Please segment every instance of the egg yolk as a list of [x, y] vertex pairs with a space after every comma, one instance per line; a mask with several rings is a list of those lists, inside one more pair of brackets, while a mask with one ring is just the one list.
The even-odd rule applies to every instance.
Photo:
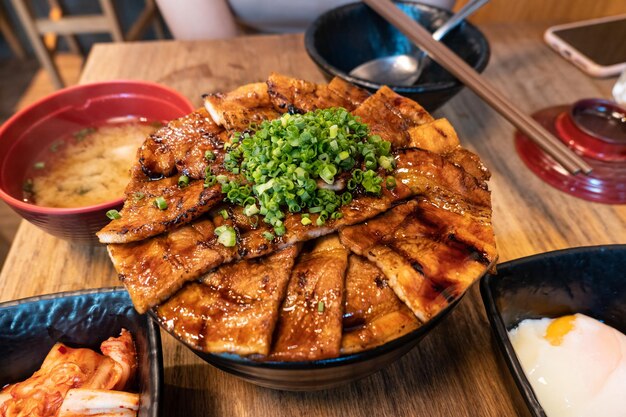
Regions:
[[569, 315], [560, 317], [552, 321], [548, 326], [544, 337], [551, 345], [555, 346], [559, 346], [563, 342], [564, 336], [570, 332], [574, 328], [575, 315]]

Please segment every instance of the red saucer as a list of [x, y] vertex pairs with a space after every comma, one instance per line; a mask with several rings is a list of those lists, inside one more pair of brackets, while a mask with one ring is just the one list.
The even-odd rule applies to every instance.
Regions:
[[594, 135], [572, 115], [580, 103], [585, 104], [584, 100], [572, 106], [557, 106], [544, 109], [534, 113], [532, 117], [581, 156], [594, 170], [588, 175], [580, 174], [572, 175], [523, 134], [517, 130], [515, 134], [515, 143], [517, 152], [526, 165], [540, 178], [552, 186], [571, 195], [587, 200], [608, 204], [617, 204], [626, 203], [626, 143], [619, 139], [611, 138], [601, 135]]

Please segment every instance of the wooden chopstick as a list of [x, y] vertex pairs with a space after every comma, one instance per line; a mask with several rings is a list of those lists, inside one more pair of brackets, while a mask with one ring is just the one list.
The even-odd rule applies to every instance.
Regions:
[[389, 0], [363, 0], [367, 5], [393, 25], [412, 41], [425, 51], [431, 58], [456, 77], [508, 120], [512, 124], [525, 134], [568, 171], [573, 174], [582, 173], [589, 174], [593, 169], [579, 156], [532, 118], [525, 114], [510, 101], [489, 82], [442, 43], [435, 41], [430, 33], [398, 8]]

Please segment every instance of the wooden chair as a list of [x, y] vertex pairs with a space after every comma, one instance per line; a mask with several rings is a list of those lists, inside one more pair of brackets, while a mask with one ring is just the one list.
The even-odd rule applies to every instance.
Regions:
[[13, 53], [20, 59], [24, 59], [26, 55], [25, 51], [19, 39], [16, 35], [12, 26], [7, 18], [6, 11], [0, 1], [0, 31], [4, 37]]
[[[70, 16], [64, 15], [59, 0], [48, 0], [52, 12], [45, 18], [38, 18], [32, 11], [30, 0], [11, 0], [12, 3], [33, 47], [35, 53], [40, 63], [49, 74], [53, 83], [56, 88], [61, 88], [65, 85], [50, 53], [56, 49], [56, 35], [64, 36], [72, 52], [81, 53], [78, 43], [74, 35], [86, 33], [108, 33], [114, 42], [123, 42], [125, 38], [118, 21], [112, 0], [99, 0], [102, 12], [101, 14], [80, 15]], [[156, 35], [163, 38], [163, 31], [157, 18], [158, 12], [154, 0], [146, 0], [146, 5], [143, 11], [128, 33], [129, 40], [138, 39], [152, 20], [155, 24]]]

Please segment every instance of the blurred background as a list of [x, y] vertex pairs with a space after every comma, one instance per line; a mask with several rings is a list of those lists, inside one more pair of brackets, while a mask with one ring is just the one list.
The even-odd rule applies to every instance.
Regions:
[[[151, 41], [176, 38], [187, 39], [217, 38], [269, 32], [300, 31], [321, 12], [350, 0], [79, 0], [0, 0], [0, 124], [18, 109], [54, 91], [62, 85], [70, 86], [78, 82], [84, 60], [95, 43], [117, 41]], [[479, 26], [485, 24], [507, 24], [513, 22], [526, 22], [544, 29], [553, 24], [626, 13], [626, 1], [608, 0], [526, 0], [522, 1], [493, 0], [472, 16], [471, 21]], [[19, 224], [19, 217], [2, 204], [0, 208], [0, 264], [4, 258]], [[456, 9], [462, 6], [467, 0], [423, 0], [423, 2]]]

